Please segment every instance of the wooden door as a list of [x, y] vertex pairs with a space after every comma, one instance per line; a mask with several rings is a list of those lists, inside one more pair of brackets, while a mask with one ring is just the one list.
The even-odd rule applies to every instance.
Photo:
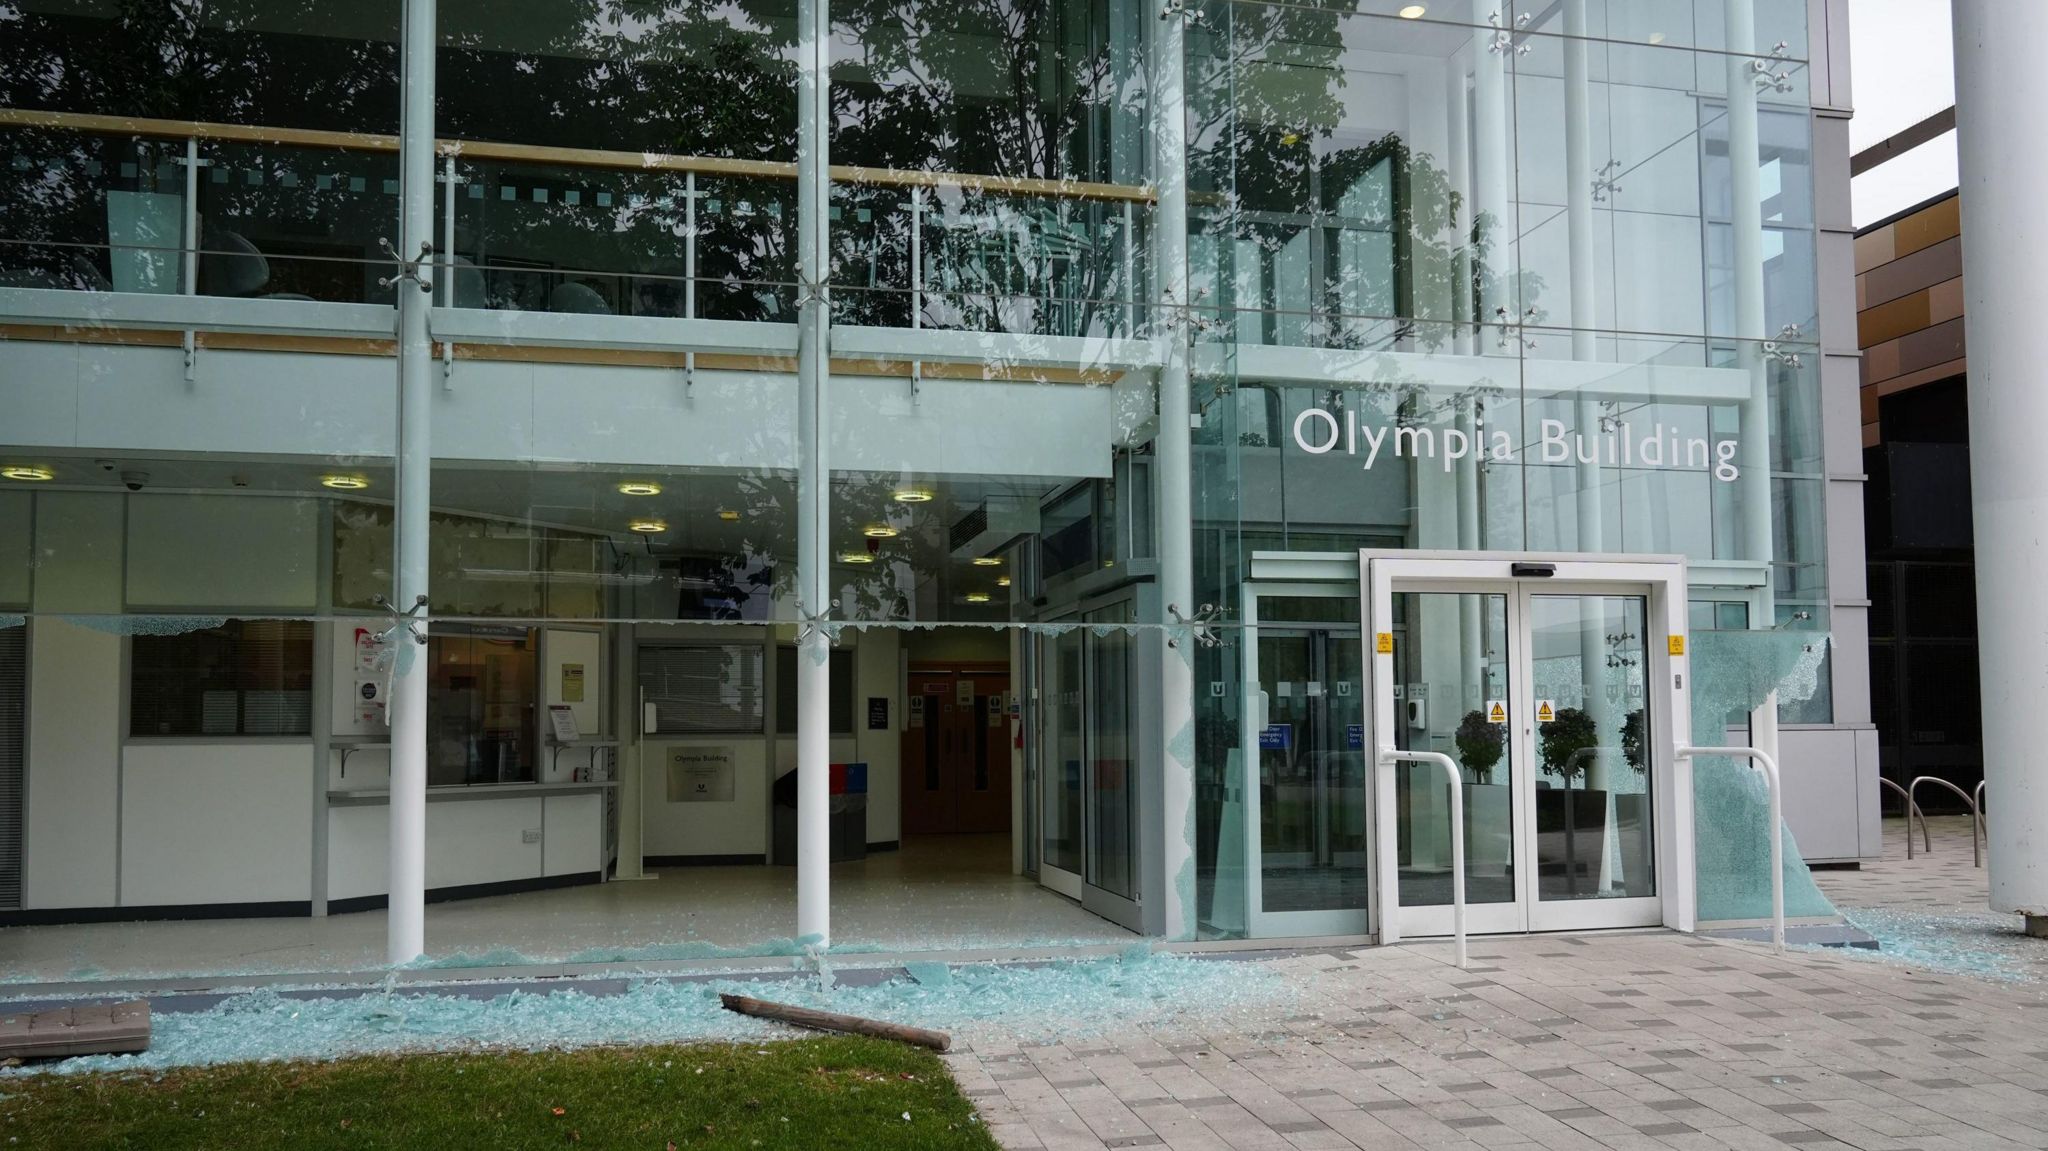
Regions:
[[902, 745], [903, 835], [1004, 832], [1010, 829], [1010, 752], [1012, 728], [1007, 712], [1007, 671], [912, 670], [906, 722]]

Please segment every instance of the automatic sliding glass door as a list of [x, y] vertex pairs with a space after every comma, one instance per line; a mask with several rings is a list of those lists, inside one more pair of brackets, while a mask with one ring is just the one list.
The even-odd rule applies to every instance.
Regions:
[[1244, 823], [1249, 839], [1246, 891], [1249, 932], [1256, 937], [1361, 934], [1367, 932], [1369, 881], [1364, 669], [1355, 598], [1348, 587], [1248, 585], [1245, 602], [1244, 677], [1248, 695], [1239, 753], [1248, 766]]
[[[1399, 556], [1369, 559], [1368, 611], [1375, 652], [1372, 682], [1375, 746], [1446, 754], [1459, 766], [1468, 931], [1478, 933], [1646, 926], [1684, 918], [1684, 911], [1666, 905], [1667, 865], [1661, 831], [1682, 817], [1670, 795], [1671, 750], [1686, 716], [1675, 659], [1683, 654], [1683, 568], [1673, 562], [1558, 562]], [[1376, 787], [1380, 893], [1391, 905], [1394, 938], [1451, 932], [1451, 783], [1437, 764], [1401, 762]]]

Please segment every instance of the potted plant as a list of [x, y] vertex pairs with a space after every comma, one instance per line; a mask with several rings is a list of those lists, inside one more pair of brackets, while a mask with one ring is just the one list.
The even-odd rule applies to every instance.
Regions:
[[1601, 753], [1599, 728], [1591, 714], [1581, 707], [1558, 708], [1552, 721], [1540, 726], [1539, 753], [1546, 771], [1564, 780], [1564, 788], [1538, 790], [1539, 870], [1564, 875], [1567, 891], [1576, 893], [1597, 883], [1605, 844], [1607, 797], [1605, 790], [1573, 789], [1573, 781], [1586, 775], [1595, 756]]
[[1504, 752], [1506, 725], [1488, 722], [1482, 710], [1472, 709], [1465, 714], [1454, 736], [1467, 781], [1478, 783], [1491, 783], [1490, 774]]
[[1475, 876], [1505, 875], [1511, 848], [1510, 812], [1507, 786], [1492, 784], [1491, 774], [1505, 752], [1507, 725], [1489, 722], [1482, 710], [1474, 709], [1464, 714], [1454, 736], [1464, 780], [1465, 839], [1468, 870]]

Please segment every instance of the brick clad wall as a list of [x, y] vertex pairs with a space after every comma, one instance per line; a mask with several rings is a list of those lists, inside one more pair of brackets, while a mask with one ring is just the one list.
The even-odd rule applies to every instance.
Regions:
[[1863, 446], [1880, 444], [1879, 403], [1880, 397], [1962, 374], [1966, 371], [1959, 209], [1959, 197], [1953, 193], [1858, 233], [1854, 243], [1859, 345], [1863, 353], [1860, 387]]

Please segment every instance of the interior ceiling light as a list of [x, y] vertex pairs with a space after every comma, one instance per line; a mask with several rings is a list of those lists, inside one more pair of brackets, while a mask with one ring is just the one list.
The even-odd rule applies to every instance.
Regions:
[[1009, 588], [1012, 584], [1011, 577], [1004, 576], [997, 579], [996, 583], [998, 587]]
[[878, 523], [866, 525], [862, 530], [863, 536], [873, 539], [883, 539], [894, 538], [900, 534], [898, 529], [886, 524]]
[[668, 531], [668, 526], [664, 521], [656, 519], [638, 519], [630, 522], [629, 527], [631, 531], [644, 534], [656, 534]]
[[1426, 11], [1426, 6], [1421, 4], [1411, 4], [1400, 9], [1398, 15], [1405, 19], [1415, 19], [1424, 15]]
[[875, 556], [865, 551], [841, 552], [838, 558], [841, 563], [851, 565], [867, 565], [875, 562]]
[[741, 512], [731, 509], [722, 509], [717, 512], [718, 518], [723, 521], [730, 522], [738, 522], [741, 518]]
[[617, 489], [621, 494], [632, 496], [650, 496], [659, 495], [663, 490], [659, 484], [649, 481], [626, 481], [618, 484]]
[[1666, 35], [1661, 32], [1654, 32], [1648, 38], [1648, 43], [1652, 45], [1660, 45], [1664, 43], [1666, 39]]
[[931, 502], [935, 497], [934, 493], [927, 489], [909, 488], [897, 490], [893, 494], [893, 500], [904, 503], [922, 503]]
[[991, 598], [989, 594], [984, 592], [973, 592], [965, 595], [965, 601], [969, 603], [989, 603]]
[[33, 482], [48, 481], [54, 479], [54, 471], [49, 467], [38, 465], [11, 465], [0, 469], [0, 476], [10, 480]]
[[333, 474], [321, 477], [321, 484], [329, 489], [349, 491], [367, 489], [370, 485], [368, 479], [359, 475]]
[[987, 556], [975, 557], [971, 562], [973, 566], [984, 567], [996, 567], [1001, 566], [1002, 561], [999, 557]]

